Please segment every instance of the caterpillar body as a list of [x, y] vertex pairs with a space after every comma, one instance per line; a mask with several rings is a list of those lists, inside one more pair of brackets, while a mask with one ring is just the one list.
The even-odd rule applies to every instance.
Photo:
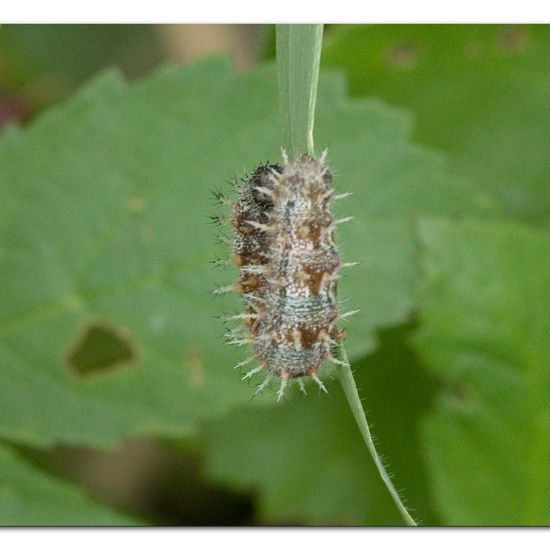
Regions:
[[331, 214], [330, 207], [335, 200], [346, 195], [336, 195], [332, 187], [332, 175], [325, 161], [325, 154], [318, 159], [305, 154], [290, 162], [283, 152], [283, 163], [261, 165], [240, 186], [238, 199], [232, 206], [231, 225], [233, 229], [233, 261], [240, 269], [239, 280], [235, 288], [241, 295], [245, 309], [245, 313], [232, 317], [244, 321], [249, 334], [243, 339], [232, 334], [230, 343], [242, 344], [251, 343], [255, 355], [236, 366], [241, 367], [255, 360], [260, 364], [242, 377], [247, 379], [260, 372], [265, 372], [266, 376], [255, 392], [260, 393], [274, 378], [281, 380], [277, 394], [278, 400], [282, 398], [289, 381], [296, 380], [305, 394], [303, 377], [311, 377], [325, 393], [326, 389], [316, 373], [326, 361], [341, 363], [332, 353], [339, 337], [336, 325], [339, 318], [337, 295], [337, 281], [342, 265], [333, 236], [334, 230], [338, 224], [352, 218], [337, 219]]

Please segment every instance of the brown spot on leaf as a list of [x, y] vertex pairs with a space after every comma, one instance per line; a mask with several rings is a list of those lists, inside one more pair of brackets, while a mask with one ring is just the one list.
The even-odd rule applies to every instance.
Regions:
[[528, 39], [528, 31], [525, 26], [515, 25], [511, 25], [503, 28], [498, 38], [498, 43], [501, 50], [507, 53], [520, 53], [526, 50]]
[[127, 205], [128, 209], [133, 212], [141, 212], [144, 210], [145, 206], [145, 200], [143, 197], [137, 196], [133, 196], [135, 197], [132, 197], [128, 200]]
[[413, 68], [417, 64], [419, 57], [419, 49], [416, 43], [408, 42], [393, 47], [386, 52], [386, 62], [389, 67], [399, 69], [404, 69], [404, 70]]
[[472, 59], [479, 59], [483, 56], [485, 48], [483, 43], [477, 41], [471, 43], [466, 46], [465, 50], [466, 56]]
[[193, 348], [188, 354], [185, 359], [186, 364], [189, 368], [189, 382], [192, 387], [198, 387], [202, 385], [204, 381], [204, 377], [203, 362], [197, 350]]

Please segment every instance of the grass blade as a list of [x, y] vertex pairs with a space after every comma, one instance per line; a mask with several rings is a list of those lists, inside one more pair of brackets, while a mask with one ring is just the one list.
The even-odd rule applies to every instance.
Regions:
[[277, 25], [276, 32], [276, 49], [281, 113], [283, 118], [283, 145], [292, 157], [306, 152], [314, 157], [313, 130], [323, 32], [323, 25], [315, 24], [308, 25]]
[[416, 522], [411, 516], [405, 506], [398, 492], [394, 486], [388, 473], [376, 449], [368, 423], [358, 392], [351, 368], [343, 345], [339, 345], [338, 350], [339, 360], [345, 363], [345, 365], [340, 366], [338, 372], [343, 389], [362, 436], [381, 478], [388, 490], [406, 524], [410, 526], [417, 526]]

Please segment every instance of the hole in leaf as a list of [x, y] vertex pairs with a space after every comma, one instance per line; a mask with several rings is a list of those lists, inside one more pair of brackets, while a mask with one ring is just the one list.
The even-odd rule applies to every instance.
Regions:
[[80, 377], [87, 377], [91, 375], [107, 373], [120, 366], [133, 366], [137, 357], [135, 345], [131, 339], [129, 330], [124, 327], [116, 327], [98, 324], [93, 324], [84, 328], [82, 332], [71, 347], [67, 355], [67, 362], [70, 372]]
[[390, 67], [400, 69], [411, 69], [417, 64], [419, 56], [419, 48], [414, 42], [407, 42], [391, 48], [387, 51], [386, 58], [386, 62]]

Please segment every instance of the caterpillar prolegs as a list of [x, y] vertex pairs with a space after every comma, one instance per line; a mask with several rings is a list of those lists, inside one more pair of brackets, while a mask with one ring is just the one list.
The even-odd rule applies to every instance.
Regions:
[[317, 374], [321, 366], [328, 361], [340, 363], [332, 354], [340, 335], [335, 323], [344, 316], [339, 315], [337, 297], [337, 280], [343, 265], [334, 241], [334, 231], [337, 225], [352, 218], [335, 219], [329, 208], [334, 201], [347, 195], [336, 195], [332, 187], [332, 175], [325, 161], [325, 154], [318, 159], [303, 154], [291, 162], [283, 152], [283, 164], [262, 164], [238, 186], [238, 199], [232, 206], [231, 226], [233, 230], [233, 260], [240, 270], [238, 284], [218, 291], [237, 290], [241, 295], [245, 311], [230, 318], [243, 322], [248, 333], [243, 336], [234, 332], [228, 334], [230, 344], [252, 344], [254, 356], [240, 363], [237, 368], [256, 361], [258, 366], [248, 371], [242, 378], [246, 379], [265, 371], [265, 378], [257, 387], [256, 393], [260, 392], [274, 379], [281, 380], [277, 398], [281, 399], [289, 382], [295, 379], [305, 394], [304, 377], [311, 377], [323, 391], [327, 391]]

